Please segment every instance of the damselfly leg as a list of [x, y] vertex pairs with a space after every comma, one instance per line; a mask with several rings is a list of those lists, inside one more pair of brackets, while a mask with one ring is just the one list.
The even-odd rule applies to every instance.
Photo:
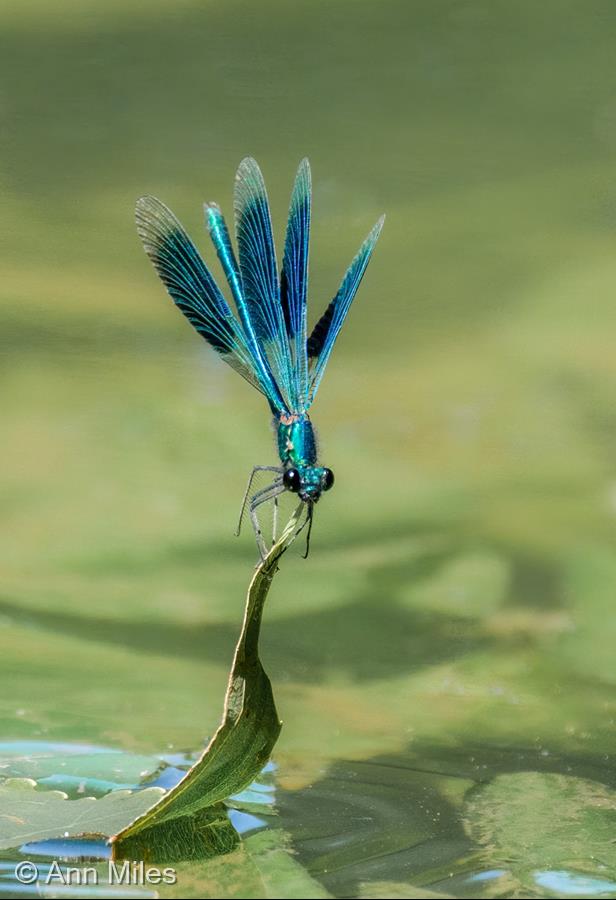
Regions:
[[[285, 490], [281, 476], [270, 485], [255, 493], [250, 502], [249, 509], [250, 516], [261, 558], [264, 559], [267, 554], [267, 548], [262, 533], [256, 510], [263, 504], [272, 499], [277, 500], [278, 495]], [[276, 504], [275, 509], [278, 509]]]
[[267, 471], [276, 473], [281, 476], [283, 471], [281, 467], [271, 466], [254, 466], [249, 477], [247, 486], [242, 500], [238, 522], [235, 533], [236, 537], [240, 535], [241, 527], [245, 509], [248, 499], [254, 478], [257, 472]]
[[272, 547], [276, 542], [277, 535], [278, 515], [278, 495], [275, 495], [273, 499], [273, 515], [272, 538]]

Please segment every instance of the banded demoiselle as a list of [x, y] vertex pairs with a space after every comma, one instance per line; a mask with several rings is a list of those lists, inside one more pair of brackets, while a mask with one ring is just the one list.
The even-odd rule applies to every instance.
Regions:
[[[272, 413], [280, 466], [254, 466], [242, 503], [238, 533], [249, 496], [249, 512], [262, 558], [266, 550], [256, 511], [260, 505], [290, 490], [307, 506], [304, 524], [309, 523], [306, 551], [307, 556], [314, 508], [322, 493], [334, 486], [333, 471], [319, 464], [316, 436], [308, 413], [317, 392], [335, 342], [363, 276], [385, 219], [381, 217], [361, 246], [343, 278], [340, 288], [308, 336], [307, 305], [309, 238], [311, 219], [311, 174], [308, 159], [300, 162], [291, 197], [282, 267], [278, 274], [268, 198], [262, 174], [254, 158], [243, 159], [235, 177], [234, 205], [237, 243], [237, 257], [221, 209], [214, 203], [204, 204], [206, 225], [229, 286], [236, 312], [231, 308], [195, 246], [174, 214], [159, 200], [149, 195], [138, 200], [136, 210], [137, 229], [146, 251], [175, 304], [204, 339], [267, 400]], [[262, 471], [275, 473], [272, 483], [250, 496], [255, 473]]]

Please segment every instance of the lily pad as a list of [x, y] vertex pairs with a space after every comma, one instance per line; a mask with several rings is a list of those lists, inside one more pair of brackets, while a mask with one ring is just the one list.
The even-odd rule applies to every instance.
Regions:
[[159, 788], [149, 788], [138, 791], [117, 790], [99, 799], [88, 797], [77, 800], [69, 800], [64, 792], [53, 790], [39, 791], [32, 779], [7, 779], [0, 787], [0, 848], [5, 849], [18, 847], [27, 842], [40, 841], [61, 836], [72, 837], [83, 835], [107, 835], [123, 827], [158, 801], [164, 792]]
[[134, 789], [160, 769], [163, 764], [160, 758], [88, 745], [31, 742], [0, 742], [0, 778], [29, 778], [71, 794], [86, 796], [103, 794], [117, 788]]

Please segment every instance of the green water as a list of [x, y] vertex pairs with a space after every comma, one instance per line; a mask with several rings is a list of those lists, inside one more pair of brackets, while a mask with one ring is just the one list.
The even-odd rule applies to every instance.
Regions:
[[[150, 191], [167, 202], [195, 235], [201, 234], [201, 201], [215, 199], [229, 212], [234, 171], [243, 155], [256, 155], [267, 179], [279, 241], [296, 163], [309, 155], [315, 187], [311, 274], [312, 317], [331, 298], [347, 263], [379, 214], [388, 213], [384, 232], [313, 409], [325, 463], [336, 472], [336, 487], [319, 505], [310, 560], [288, 553], [265, 610], [263, 653], [284, 725], [276, 753], [277, 825], [289, 838], [271, 896], [305, 896], [304, 869], [319, 888], [339, 897], [496, 896], [615, 896], [616, 547], [616, 6], [609, 2], [266, 2], [125, 2], [7, 0], [0, 11], [2, 248], [0, 352], [2, 406], [0, 586], [0, 738], [5, 741], [79, 742], [153, 756], [198, 749], [216, 727], [255, 553], [252, 537], [231, 535], [250, 466], [275, 460], [264, 401], [208, 351], [168, 302], [142, 252], [132, 226], [134, 199]], [[181, 869], [182, 896], [263, 896], [246, 890], [249, 852]]]

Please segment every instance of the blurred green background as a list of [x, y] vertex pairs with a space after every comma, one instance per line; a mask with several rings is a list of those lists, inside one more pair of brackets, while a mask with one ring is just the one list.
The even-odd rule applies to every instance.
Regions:
[[[255, 552], [251, 534], [232, 537], [238, 507], [250, 466], [276, 460], [264, 400], [216, 358], [174, 309], [141, 250], [132, 221], [135, 197], [152, 192], [172, 207], [213, 261], [202, 227], [201, 201], [216, 200], [230, 214], [234, 169], [245, 154], [258, 158], [268, 185], [279, 247], [296, 163], [308, 155], [315, 185], [310, 298], [313, 321], [334, 293], [347, 264], [378, 215], [388, 213], [383, 235], [322, 384], [313, 417], [321, 436], [323, 461], [336, 471], [336, 489], [319, 505], [311, 559], [286, 556], [267, 609], [262, 648], [284, 725], [276, 757], [291, 830], [311, 870], [341, 896], [355, 896], [366, 879], [326, 843], [322, 858], [302, 844], [302, 791], [346, 770], [387, 755], [403, 770], [442, 767], [455, 781], [538, 767], [613, 783], [616, 517], [616, 6], [610, 2], [516, 2], [352, 0], [286, 2], [7, 0], [0, 11], [2, 248], [0, 355], [2, 370], [0, 730], [3, 739], [80, 740], [142, 752], [198, 748], [216, 726]], [[448, 791], [449, 829], [461, 829], [461, 791]], [[393, 878], [420, 882], [418, 864]], [[350, 870], [333, 886], [323, 869]]]

